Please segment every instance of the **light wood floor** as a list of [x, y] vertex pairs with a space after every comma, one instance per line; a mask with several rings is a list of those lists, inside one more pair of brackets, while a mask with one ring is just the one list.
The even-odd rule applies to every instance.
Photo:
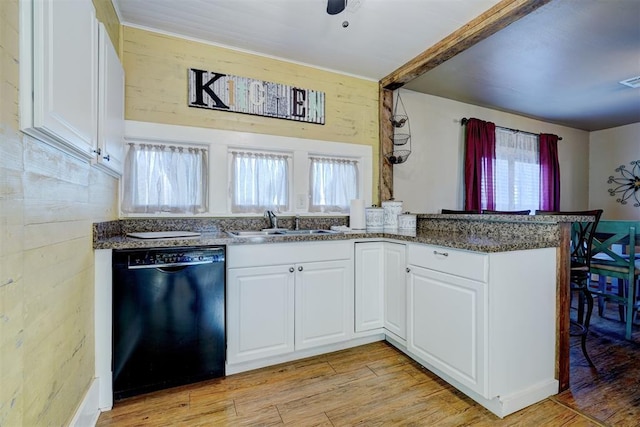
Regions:
[[617, 321], [597, 319], [596, 313], [589, 343], [590, 354], [597, 366], [596, 370], [588, 367], [576, 342], [572, 344], [571, 389], [524, 409], [501, 420], [386, 343], [382, 342], [196, 384], [127, 399], [116, 403], [113, 410], [100, 415], [98, 426], [244, 426], [290, 425], [295, 426], [387, 426], [391, 425], [414, 426], [638, 426], [640, 420], [640, 341], [629, 342], [615, 335]]

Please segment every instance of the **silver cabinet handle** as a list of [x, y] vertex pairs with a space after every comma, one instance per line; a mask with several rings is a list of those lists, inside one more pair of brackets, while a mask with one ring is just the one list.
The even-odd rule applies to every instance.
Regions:
[[290, 267], [289, 270], [290, 273], [293, 273], [294, 272], [294, 268], [292, 267]]
[[98, 150], [93, 150], [93, 154], [94, 153], [98, 155], [101, 155], [101, 148], [96, 149]]
[[303, 267], [301, 266], [299, 266], [298, 269], [298, 271], [303, 271]]
[[435, 250], [433, 251], [434, 255], [441, 255], [447, 257], [448, 257], [449, 254], [446, 252], [439, 252]]
[[411, 270], [408, 266], [406, 269], [407, 274], [408, 273], [412, 272], [411, 271]]
[[103, 159], [107, 161], [110, 161], [110, 155], [106, 155], [108, 156], [104, 156]]

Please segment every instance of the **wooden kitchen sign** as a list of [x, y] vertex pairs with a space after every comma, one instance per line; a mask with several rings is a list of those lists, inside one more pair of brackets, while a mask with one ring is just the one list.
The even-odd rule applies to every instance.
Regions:
[[248, 78], [214, 72], [195, 69], [189, 69], [188, 73], [189, 89], [189, 106], [193, 107], [234, 112], [321, 124], [325, 123], [325, 94], [322, 92]]

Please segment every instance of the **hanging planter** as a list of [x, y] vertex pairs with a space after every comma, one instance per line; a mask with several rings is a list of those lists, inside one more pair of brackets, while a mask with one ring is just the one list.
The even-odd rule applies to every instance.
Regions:
[[407, 150], [394, 150], [394, 151], [385, 155], [386, 160], [392, 165], [399, 164], [406, 162], [406, 161], [411, 153], [411, 151]]
[[391, 120], [392, 124], [395, 128], [400, 128], [404, 126], [408, 119], [409, 118], [405, 115], [393, 115], [390, 120]]
[[400, 96], [399, 90], [396, 98], [396, 102], [394, 104], [394, 108], [393, 115], [389, 118], [394, 128], [402, 128], [408, 121], [408, 116], [402, 100]]
[[397, 146], [400, 145], [405, 145], [409, 140], [411, 136], [410, 134], [398, 133], [397, 133], [392, 136], [393, 143]]
[[[394, 150], [384, 155], [384, 156], [389, 163], [393, 165], [400, 164], [406, 162], [411, 153], [411, 134], [409, 120], [406, 110], [400, 95], [400, 91], [398, 89], [396, 100], [394, 104], [394, 110], [390, 120], [394, 129], [394, 133], [390, 137], [393, 142]], [[401, 133], [396, 130], [402, 128]], [[402, 148], [397, 150], [396, 147]]]

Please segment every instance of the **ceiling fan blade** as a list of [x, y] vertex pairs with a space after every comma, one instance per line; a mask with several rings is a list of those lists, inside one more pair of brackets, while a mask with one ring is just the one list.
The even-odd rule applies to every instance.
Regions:
[[338, 14], [344, 10], [346, 8], [347, 0], [328, 0], [327, 7], [327, 12], [329, 15], [333, 15]]

